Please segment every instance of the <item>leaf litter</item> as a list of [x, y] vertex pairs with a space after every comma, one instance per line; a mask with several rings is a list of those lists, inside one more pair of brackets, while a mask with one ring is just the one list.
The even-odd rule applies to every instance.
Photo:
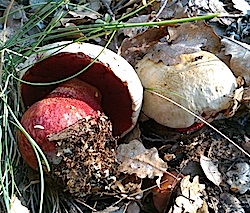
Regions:
[[[226, 212], [226, 208], [238, 212], [247, 212], [247, 202], [250, 201], [248, 188], [241, 191], [245, 197], [238, 195], [236, 191], [230, 191], [231, 182], [228, 181], [230, 177], [240, 173], [243, 168], [247, 167], [249, 160], [238, 150], [224, 139], [206, 127], [195, 133], [186, 136], [155, 124], [151, 121], [140, 123], [137, 131], [128, 144], [121, 144], [117, 150], [117, 158], [121, 163], [119, 171], [131, 175], [135, 178], [127, 183], [132, 184], [137, 177], [144, 179], [144, 182], [150, 181], [147, 178], [157, 178], [158, 187], [156, 191], [150, 191], [155, 198], [162, 193], [164, 186], [159, 182], [171, 178], [169, 177], [165, 179], [167, 169], [175, 168], [183, 173], [181, 182], [171, 189], [171, 193], [167, 197], [167, 202], [175, 200], [169, 205], [163, 206], [163, 210], [159, 210], [158, 199], [153, 198], [155, 207], [159, 212], [171, 209], [169, 212], [193, 212], [213, 210], [213, 212]], [[196, 51], [202, 49], [207, 50], [215, 54], [220, 51], [220, 45], [221, 38], [217, 36], [214, 32], [215, 27], [212, 27], [203, 22], [196, 22], [156, 28], [123, 31], [126, 37], [123, 41], [120, 48], [120, 52], [133, 66], [144, 54], [160, 50], [158, 55], [150, 55], [154, 61], [162, 60], [166, 63], [174, 63], [178, 62], [178, 53], [184, 51]], [[219, 0], [212, 1], [178, 1], [178, 4], [174, 4], [168, 3], [165, 10], [156, 18], [186, 17], [191, 14], [201, 14], [205, 12], [224, 12], [225, 5]], [[240, 144], [246, 142], [245, 136], [250, 134], [248, 127], [250, 123], [249, 114], [244, 108], [233, 118], [228, 120], [216, 121], [213, 123], [219, 129], [228, 133], [230, 137], [234, 139]], [[225, 51], [226, 55], [231, 55], [230, 67], [233, 71], [237, 70], [237, 64], [241, 64], [242, 69], [248, 71], [247, 55], [249, 50], [242, 42], [228, 39], [222, 39], [222, 45], [225, 45]], [[79, 22], [87, 22], [95, 20], [97, 16], [93, 14], [86, 15], [82, 12], [76, 10], [69, 15], [73, 16], [66, 20], [63, 27], [67, 27], [65, 23], [76, 24]], [[164, 162], [160, 157], [166, 154], [172, 154], [176, 158], [171, 158], [168, 163]], [[97, 12], [101, 7], [101, 1], [94, 1], [92, 6]], [[239, 179], [249, 184], [245, 170]], [[138, 22], [151, 18], [147, 13], [144, 17], [138, 15]], [[158, 10], [163, 5], [164, 1], [159, 1], [154, 5]], [[136, 7], [134, 3], [128, 4], [124, 4], [120, 9], [131, 7], [131, 5]], [[234, 75], [242, 75], [247, 83], [247, 74], [238, 73]], [[119, 209], [115, 207], [106, 210], [106, 212], [111, 212]], [[220, 20], [220, 24], [230, 25], [231, 20], [226, 23]], [[242, 6], [234, 5], [237, 9], [244, 11]], [[125, 212], [125, 204], [122, 204], [121, 212]], [[195, 168], [187, 167], [191, 161]], [[167, 188], [172, 183], [170, 180], [166, 182]], [[150, 131], [143, 131], [148, 126], [150, 127]], [[220, 185], [221, 189], [217, 188], [212, 184]], [[138, 206], [136, 206], [133, 212], [138, 212]], [[241, 158], [243, 162], [238, 163], [238, 158]], [[135, 187], [141, 187], [141, 184], [135, 184]], [[127, 153], [134, 153], [129, 157]], [[140, 5], [140, 0], [135, 2]], [[145, 139], [140, 142], [140, 137]], [[230, 167], [233, 163], [236, 167]], [[177, 10], [179, 14], [175, 17]], [[131, 188], [125, 192], [132, 191]], [[232, 64], [236, 64], [234, 69]], [[136, 22], [136, 19], [130, 21]], [[217, 161], [217, 165], [213, 164]], [[205, 174], [203, 174], [201, 168]]]

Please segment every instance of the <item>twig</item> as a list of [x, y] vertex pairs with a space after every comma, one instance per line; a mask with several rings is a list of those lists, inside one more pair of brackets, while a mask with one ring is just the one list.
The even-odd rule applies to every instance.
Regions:
[[150, 22], [152, 22], [156, 20], [160, 15], [162, 13], [168, 2], [168, 0], [165, 0], [158, 12], [152, 19]]
[[88, 208], [94, 212], [98, 211], [94, 208], [90, 206], [84, 202], [78, 199], [76, 199], [77, 202], [83, 205]]
[[140, 0], [129, 0], [125, 5], [121, 6], [124, 2], [127, 2], [125, 1], [121, 1], [121, 4], [118, 3], [114, 8], [116, 11], [117, 12], [122, 9], [129, 6], [138, 2]]
[[120, 0], [113, 8], [113, 10], [117, 10], [116, 9], [121, 7], [127, 0]]

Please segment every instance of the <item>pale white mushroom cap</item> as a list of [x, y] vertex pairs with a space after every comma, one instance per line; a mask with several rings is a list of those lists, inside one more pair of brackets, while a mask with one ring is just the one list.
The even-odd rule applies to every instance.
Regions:
[[[176, 65], [168, 66], [161, 62], [156, 63], [150, 60], [146, 55], [136, 66], [136, 70], [144, 88], [153, 88], [157, 92], [171, 99], [192, 111], [197, 115], [204, 116], [207, 118], [215, 117], [220, 112], [229, 108], [232, 104], [232, 99], [236, 85], [236, 80], [233, 74], [229, 68], [213, 54], [203, 51], [194, 53], [181, 55], [181, 63]], [[162, 125], [174, 128], [185, 128], [189, 127], [195, 123], [200, 121], [189, 113], [170, 102], [156, 95], [151, 93], [146, 89], [144, 93], [144, 101], [142, 110], [146, 115]]]
[[[121, 136], [123, 136], [133, 128], [137, 121], [140, 111], [142, 103], [143, 93], [143, 88], [141, 84], [140, 80], [137, 75], [132, 66], [123, 58], [112, 51], [108, 49], [103, 50], [102, 46], [95, 45], [87, 43], [58, 42], [44, 46], [38, 50], [36, 54], [31, 55], [27, 60], [22, 66], [21, 77], [36, 63], [53, 55], [66, 52], [69, 53], [78, 53], [80, 52], [85, 54], [94, 59], [94, 58], [98, 56], [98, 61], [108, 67], [113, 71], [114, 75], [118, 77], [124, 85], [126, 85], [128, 89], [132, 101], [132, 105], [131, 107], [133, 112], [131, 117], [132, 123], [131, 127], [126, 130]], [[101, 50], [103, 52], [100, 54]]]

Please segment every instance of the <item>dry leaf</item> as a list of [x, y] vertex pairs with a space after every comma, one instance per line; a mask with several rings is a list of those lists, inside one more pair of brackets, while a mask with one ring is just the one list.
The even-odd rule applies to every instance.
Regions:
[[212, 27], [207, 25], [205, 22], [198, 22], [194, 24], [192, 23], [184, 23], [176, 27], [169, 27], [168, 30], [170, 37], [167, 41], [172, 43], [172, 45], [176, 45], [176, 44], [189, 47], [194, 46], [198, 47], [202, 47], [202, 49], [215, 54], [216, 53], [220, 50], [221, 46], [220, 39], [215, 33]]
[[250, 164], [249, 164], [246, 162], [239, 162], [231, 166], [228, 170], [226, 174], [228, 179], [227, 182], [230, 186], [231, 191], [233, 191], [237, 193], [243, 194], [250, 190]]
[[124, 141], [125, 143], [129, 142], [133, 140], [137, 140], [141, 141], [140, 136], [141, 138], [141, 131], [139, 127], [139, 126], [138, 122], [133, 129], [132, 131], [131, 131], [125, 136]]
[[210, 52], [215, 53], [219, 51], [221, 46], [220, 42], [220, 38], [214, 33], [213, 28], [207, 25], [203, 22], [198, 22], [195, 24], [189, 23], [185, 23], [178, 25], [168, 26], [157, 28], [151, 28], [144, 32], [134, 37], [124, 40], [119, 51], [122, 56], [130, 63], [134, 66], [147, 52], [150, 59], [156, 62], [161, 61], [168, 65], [178, 64], [180, 61], [179, 55], [187, 53], [192, 53], [200, 51], [201, 49], [206, 50]]
[[236, 197], [239, 199], [239, 200], [241, 204], [241, 205], [245, 210], [245, 212], [250, 212], [250, 194], [245, 194], [241, 196]]
[[242, 144], [243, 149], [249, 153], [250, 153], [250, 138], [246, 135], [244, 135], [244, 139], [245, 139]]
[[186, 212], [191, 213], [195, 213], [199, 212], [208, 213], [208, 208], [206, 203], [202, 198], [202, 192], [205, 188], [205, 184], [199, 184], [199, 177], [197, 176], [194, 177], [193, 182], [190, 182], [190, 176], [185, 176], [182, 180], [180, 184], [181, 189], [180, 193], [177, 197], [174, 202], [175, 203], [174, 205], [169, 212], [174, 213]]
[[[148, 29], [148, 27], [135, 27], [131, 28], [126, 28], [120, 31], [124, 33], [124, 35], [130, 37], [130, 38], [142, 33], [145, 32], [146, 29]], [[149, 15], [141, 15], [137, 17], [134, 17], [128, 20], [126, 23], [137, 23], [148, 22], [150, 17], [152, 16]]]
[[222, 180], [222, 178], [221, 174], [218, 169], [218, 165], [215, 165], [211, 159], [206, 157], [202, 155], [201, 154], [200, 160], [200, 164], [207, 178], [216, 185], [219, 186]]
[[[190, 6], [194, 6], [198, 7], [200, 9], [204, 9], [202, 10], [207, 11], [215, 13], [226, 13], [228, 12], [224, 9], [223, 5], [224, 6], [222, 2], [218, 0], [195, 0], [190, 3]], [[193, 2], [193, 5], [192, 4]]]
[[250, 10], [250, 5], [244, 0], [232, 0], [232, 1], [234, 4], [234, 8], [235, 8], [241, 11], [245, 14], [247, 14], [247, 10]]
[[130, 64], [135, 65], [137, 62], [137, 60], [140, 60], [142, 56], [146, 53], [148, 49], [156, 43], [163, 37], [167, 35], [169, 34], [167, 33], [166, 26], [164, 27], [154, 28], [150, 28], [146, 31], [131, 38], [128, 38], [124, 39], [119, 50], [119, 54], [125, 58]]
[[10, 213], [30, 213], [30, 211], [27, 207], [23, 206], [21, 202], [18, 197], [17, 198], [14, 194], [11, 199], [11, 206]]
[[153, 202], [155, 207], [158, 211], [160, 213], [166, 212], [165, 211], [169, 204], [171, 197], [172, 194], [175, 187], [184, 176], [182, 174], [175, 172], [177, 171], [171, 171], [173, 172], [165, 173], [163, 176], [161, 180], [162, 184], [161, 182], [160, 189], [159, 187], [155, 187], [152, 191], [153, 195]]
[[227, 38], [224, 38], [220, 41], [223, 43], [221, 44], [225, 46], [225, 54], [227, 55], [231, 55], [230, 66], [231, 70], [233, 71], [235, 76], [242, 76], [249, 87], [250, 83], [250, 62], [249, 64], [250, 58], [250, 45], [231, 39]]
[[111, 213], [116, 212], [120, 213], [119, 210], [120, 208], [116, 206], [110, 206], [106, 208], [106, 209], [98, 211], [95, 211], [95, 213]]
[[176, 1], [173, 3], [172, 1], [168, 1], [158, 0], [159, 1], [155, 1], [151, 6], [152, 10], [156, 12], [156, 14], [153, 18], [153, 20], [157, 19], [158, 18], [160, 20], [167, 20], [172, 19], [183, 18], [188, 17], [188, 9], [187, 2], [183, 1]]
[[131, 202], [131, 204], [130, 202], [128, 206], [126, 206], [125, 210], [126, 208], [126, 213], [140, 213], [140, 211], [141, 213], [140, 208], [136, 202]]
[[140, 141], [136, 140], [132, 140], [130, 143], [126, 144], [121, 144], [117, 149], [117, 158], [121, 163], [122, 164], [118, 168], [120, 172], [131, 174], [135, 174], [140, 178], [145, 178], [148, 176], [149, 178], [153, 178], [156, 176], [160, 177], [157, 179], [158, 186], [161, 178], [166, 171], [168, 167], [166, 162], [165, 162], [159, 157], [157, 149], [154, 147], [150, 149], [146, 149]]

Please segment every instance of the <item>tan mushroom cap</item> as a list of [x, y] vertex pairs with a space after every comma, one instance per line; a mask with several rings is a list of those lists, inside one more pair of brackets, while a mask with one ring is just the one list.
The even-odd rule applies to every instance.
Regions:
[[[150, 60], [146, 55], [136, 66], [136, 71], [140, 78], [144, 88], [151, 88], [156, 89], [157, 92], [171, 99], [197, 114], [206, 118], [212, 118], [217, 117], [218, 113], [229, 108], [232, 104], [232, 99], [236, 85], [236, 81], [235, 77], [229, 68], [213, 54], [205, 51], [201, 51], [196, 53], [180, 55], [181, 63], [172, 66], [168, 66], [161, 62], [156, 63]], [[172, 103], [146, 90], [144, 93], [144, 102], [142, 110], [146, 115], [162, 125], [174, 128], [186, 128], [192, 126], [194, 123], [199, 122], [195, 117]]]
[[[89, 68], [77, 77], [78, 78], [96, 87], [102, 94], [102, 107], [106, 115], [109, 116], [114, 127], [114, 134], [123, 136], [133, 128], [137, 120], [141, 107], [143, 95], [143, 89], [140, 81], [136, 73], [131, 65], [126, 60], [110, 50], [106, 49], [103, 52], [103, 47], [87, 43], [58, 42], [53, 44], [47, 45], [39, 49], [36, 54], [31, 55], [25, 63], [21, 67], [21, 76], [23, 80], [34, 82], [51, 82], [63, 79], [72, 75], [78, 72], [88, 65], [93, 59], [99, 55], [98, 60]], [[25, 109], [34, 103], [49, 94], [57, 85], [45, 86], [34, 86], [21, 83], [20, 90], [23, 103]]]

